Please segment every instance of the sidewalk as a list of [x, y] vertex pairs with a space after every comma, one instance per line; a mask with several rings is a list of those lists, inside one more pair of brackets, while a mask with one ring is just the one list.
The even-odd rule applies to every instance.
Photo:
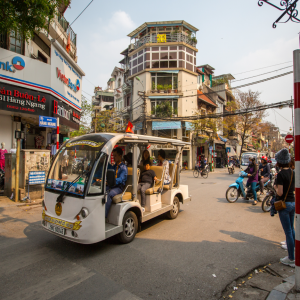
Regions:
[[221, 299], [241, 299], [258, 300], [262, 299], [271, 300], [282, 300], [287, 299], [289, 300], [300, 299], [300, 294], [294, 293], [293, 289], [295, 281], [295, 269], [284, 265], [279, 262], [271, 263], [265, 266], [259, 267], [242, 277], [233, 282], [223, 291]]
[[1, 195], [0, 196], [0, 206], [1, 208], [8, 207], [14, 207], [35, 205], [41, 205], [43, 199], [30, 200], [32, 201], [30, 202], [15, 202], [9, 198], [5, 196]]

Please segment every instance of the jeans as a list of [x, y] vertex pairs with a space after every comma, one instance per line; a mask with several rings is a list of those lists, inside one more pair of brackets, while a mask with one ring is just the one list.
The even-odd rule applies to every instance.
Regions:
[[119, 187], [116, 187], [112, 188], [109, 192], [107, 196], [107, 201], [105, 205], [105, 218], [107, 218], [112, 202], [113, 197], [119, 194], [123, 193], [123, 188]]
[[251, 184], [251, 187], [253, 195], [254, 201], [257, 201], [257, 195], [256, 190], [257, 182], [250, 182], [252, 183], [247, 182], [246, 186], [249, 187]]
[[279, 217], [284, 231], [286, 236], [286, 240], [288, 252], [288, 256], [290, 260], [294, 260], [296, 258], [294, 257], [295, 239], [294, 221], [295, 215], [295, 202], [286, 202], [286, 209], [279, 211]]
[[137, 190], [139, 191], [140, 189], [141, 199], [141, 206], [144, 207], [145, 207], [146, 203], [146, 198], [145, 191], [151, 187], [152, 185], [150, 183], [146, 182], [147, 183], [139, 183], [138, 186]]
[[264, 189], [264, 185], [269, 179], [269, 177], [265, 177], [261, 179], [259, 183], [260, 183], [260, 190], [263, 194]]

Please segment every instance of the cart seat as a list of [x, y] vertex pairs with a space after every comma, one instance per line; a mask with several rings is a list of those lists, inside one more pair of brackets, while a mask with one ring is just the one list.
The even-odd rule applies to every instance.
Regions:
[[[172, 178], [173, 174], [174, 164], [169, 164], [169, 173]], [[177, 168], [177, 164], [175, 167], [175, 171], [173, 181], [173, 186], [172, 184], [173, 188], [176, 184], [176, 182], [177, 174], [176, 176]], [[170, 189], [170, 185], [163, 185], [163, 190], [168, 190]]]
[[[123, 201], [127, 201], [132, 200], [132, 192], [133, 174], [133, 169], [132, 167], [128, 167], [128, 172], [127, 179], [124, 191], [122, 194], [119, 194], [113, 197], [112, 202], [116, 204], [119, 203]], [[139, 180], [139, 177], [140, 171], [141, 170], [137, 169], [137, 180]]]
[[146, 190], [145, 194], [148, 195], [156, 194], [161, 192], [163, 188], [163, 183], [165, 175], [165, 168], [161, 166], [151, 166], [151, 170], [153, 170], [154, 171], [156, 176], [158, 180], [156, 183], [155, 181], [153, 187], [150, 188]]

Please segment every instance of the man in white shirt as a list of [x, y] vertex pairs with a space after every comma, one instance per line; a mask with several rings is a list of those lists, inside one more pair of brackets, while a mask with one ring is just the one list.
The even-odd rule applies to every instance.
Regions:
[[169, 162], [165, 159], [166, 155], [164, 150], [162, 149], [161, 148], [158, 152], [159, 167], [160, 166], [166, 167], [165, 168], [165, 172], [164, 185], [166, 185], [170, 184], [171, 180], [171, 177], [169, 173]]

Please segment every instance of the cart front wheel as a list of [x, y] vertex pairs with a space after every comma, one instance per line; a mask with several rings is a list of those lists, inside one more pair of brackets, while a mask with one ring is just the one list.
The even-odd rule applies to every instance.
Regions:
[[118, 236], [117, 236], [120, 242], [124, 244], [129, 243], [134, 239], [138, 229], [138, 221], [137, 217], [135, 213], [131, 211], [129, 211], [124, 215], [123, 222], [123, 230], [120, 234], [119, 232]]

